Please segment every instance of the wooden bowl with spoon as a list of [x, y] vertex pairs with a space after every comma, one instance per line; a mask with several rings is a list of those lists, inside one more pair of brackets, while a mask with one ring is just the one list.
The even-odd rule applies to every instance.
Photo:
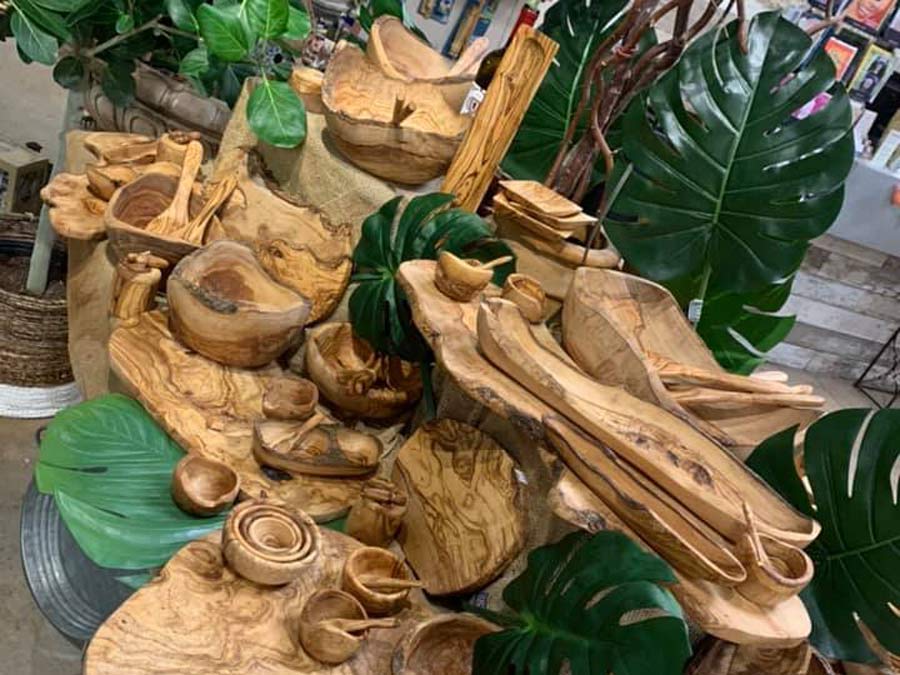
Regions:
[[406, 565], [389, 550], [377, 547], [363, 547], [354, 551], [348, 556], [342, 572], [342, 588], [356, 598], [371, 615], [381, 615], [394, 614], [405, 606], [410, 589], [423, 586], [421, 582], [414, 580]]

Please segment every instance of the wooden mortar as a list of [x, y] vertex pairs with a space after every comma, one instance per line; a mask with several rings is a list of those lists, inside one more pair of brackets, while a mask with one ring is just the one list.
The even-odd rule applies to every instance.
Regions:
[[284, 585], [313, 567], [319, 554], [320, 544], [320, 534], [317, 526], [306, 513], [280, 504], [258, 500], [251, 500], [240, 504], [231, 511], [223, 529], [222, 544], [224, 556], [230, 567], [239, 575], [251, 581], [264, 585]]
[[461, 302], [467, 302], [473, 299], [475, 295], [486, 288], [493, 275], [493, 269], [484, 268], [478, 260], [464, 260], [447, 251], [442, 251], [439, 256], [435, 272], [435, 284], [440, 291], [452, 299]]
[[263, 413], [269, 418], [284, 420], [306, 420], [315, 412], [319, 396], [318, 389], [314, 383], [304, 378], [283, 377], [269, 380], [262, 398]]
[[328, 622], [336, 619], [365, 620], [367, 616], [364, 608], [351, 594], [335, 589], [324, 589], [314, 593], [309, 597], [300, 614], [299, 631], [300, 641], [305, 651], [315, 659], [324, 663], [336, 665], [348, 660], [360, 647], [365, 636], [365, 630], [357, 634], [342, 629]]
[[529, 275], [518, 273], [513, 273], [508, 276], [505, 282], [502, 293], [503, 298], [513, 302], [518, 306], [523, 315], [530, 323], [537, 324], [543, 321], [546, 304], [546, 295], [539, 281]]
[[[343, 568], [341, 585], [344, 590], [354, 596], [363, 606], [370, 615], [386, 615], [398, 613], [407, 603], [407, 599], [410, 589], [422, 585], [413, 579], [405, 564], [393, 553], [383, 548], [375, 547], [365, 547], [354, 550], [348, 557]], [[391, 582], [397, 582], [398, 588], [394, 589]]]
[[187, 513], [198, 516], [211, 516], [221, 512], [231, 506], [239, 493], [240, 481], [235, 471], [226, 464], [200, 455], [188, 454], [177, 464], [173, 474], [171, 488], [172, 496], [179, 508]]

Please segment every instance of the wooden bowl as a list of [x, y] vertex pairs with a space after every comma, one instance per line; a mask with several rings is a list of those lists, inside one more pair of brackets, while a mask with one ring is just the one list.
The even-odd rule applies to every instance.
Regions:
[[306, 344], [306, 368], [309, 378], [315, 382], [323, 398], [347, 413], [373, 419], [384, 419], [396, 416], [413, 406], [422, 394], [422, 383], [419, 368], [396, 357], [377, 354], [368, 343], [354, 334], [351, 324], [334, 322], [320, 325], [309, 331]]
[[309, 304], [306, 299], [271, 279], [262, 268], [249, 248], [237, 242], [226, 240], [219, 240], [182, 259], [173, 270], [167, 285], [170, 324], [173, 334], [187, 346], [204, 356], [225, 365], [244, 367], [258, 367], [271, 362], [297, 341], [309, 312]]
[[377, 590], [366, 585], [367, 577], [413, 581], [412, 576], [407, 567], [399, 558], [387, 549], [376, 547], [364, 547], [355, 550], [348, 557], [343, 568], [341, 585], [343, 589], [357, 598], [370, 615], [385, 615], [397, 613], [406, 605], [410, 587], [393, 591]]
[[469, 614], [450, 614], [436, 617], [421, 624], [412, 631], [399, 643], [394, 652], [392, 668], [393, 675], [469, 675], [472, 671], [472, 662], [475, 643], [479, 637], [497, 631], [497, 627], [484, 620]]
[[814, 571], [814, 564], [808, 555], [801, 549], [764, 534], [758, 534], [758, 538], [748, 534], [737, 546], [737, 553], [747, 571], [747, 580], [735, 587], [739, 593], [750, 600], [764, 607], [772, 607], [797, 594], [811, 582]]
[[320, 534], [317, 526], [306, 513], [277, 503], [258, 500], [249, 500], [241, 503], [232, 510], [224, 526], [222, 540], [223, 554], [229, 565], [240, 576], [259, 584], [273, 586], [289, 583], [315, 566], [320, 548]]
[[177, 464], [173, 474], [171, 489], [173, 498], [179, 508], [188, 513], [199, 516], [212, 516], [230, 507], [237, 497], [240, 487], [239, 477], [232, 468], [221, 462], [195, 454], [188, 454]]
[[546, 304], [546, 295], [540, 282], [528, 275], [519, 273], [513, 273], [508, 276], [503, 286], [502, 297], [515, 303], [519, 308], [525, 318], [531, 323], [539, 323], [543, 321]]
[[467, 302], [471, 300], [480, 292], [485, 289], [493, 276], [493, 269], [483, 269], [479, 261], [475, 260], [464, 260], [449, 252], [443, 251], [439, 255], [435, 273], [435, 284], [440, 291], [452, 299], [462, 302]]
[[267, 384], [262, 398], [263, 413], [269, 418], [284, 420], [306, 420], [315, 412], [319, 396], [317, 387], [313, 382], [304, 378], [285, 377], [271, 379]]
[[470, 119], [448, 104], [440, 90], [431, 83], [407, 82], [389, 78], [354, 45], [342, 41], [336, 48], [326, 69], [322, 90], [322, 99], [329, 136], [341, 152], [355, 165], [383, 179], [405, 184], [418, 185], [445, 173], [469, 126]]
[[305, 423], [271, 420], [258, 422], [254, 425], [253, 452], [255, 458], [260, 465], [273, 467], [294, 474], [334, 477], [363, 476], [373, 473], [377, 468], [383, 452], [383, 445], [377, 437], [338, 425], [321, 425], [311, 429], [307, 425], [316, 421], [314, 417]]
[[[146, 225], [168, 207], [177, 189], [178, 177], [154, 171], [146, 173], [115, 191], [109, 202], [104, 216], [109, 240], [117, 259], [122, 259], [129, 253], [139, 253], [148, 251], [174, 265], [184, 257], [195, 251], [199, 247], [177, 237], [146, 232]], [[197, 215], [204, 202], [200, 186], [198, 182], [193, 189], [189, 204], [190, 217]]]
[[300, 642], [307, 653], [317, 660], [327, 664], [340, 664], [352, 657], [361, 645], [365, 635], [365, 630], [360, 634], [345, 631], [327, 624], [329, 620], [338, 619], [363, 620], [367, 618], [365, 609], [351, 594], [335, 589], [325, 589], [314, 592], [307, 600], [300, 614], [299, 629]]

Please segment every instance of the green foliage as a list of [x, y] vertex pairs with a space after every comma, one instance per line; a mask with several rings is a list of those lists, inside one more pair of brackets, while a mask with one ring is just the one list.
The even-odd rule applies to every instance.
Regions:
[[85, 74], [84, 65], [82, 61], [77, 58], [72, 56], [62, 58], [57, 62], [53, 70], [53, 78], [59, 85], [69, 89], [75, 89], [81, 85]]
[[660, 558], [645, 552], [622, 533], [608, 531], [591, 536], [583, 532], [570, 534], [555, 544], [538, 548], [529, 554], [527, 569], [504, 589], [503, 600], [515, 614], [508, 616], [473, 610], [502, 625], [505, 629], [479, 638], [475, 647], [473, 669], [474, 675], [504, 675], [508, 673], [538, 675], [557, 675], [567, 662], [573, 675], [679, 675], [691, 652], [687, 629], [680, 606], [662, 585], [676, 582], [672, 570]]
[[185, 455], [136, 401], [113, 393], [64, 410], [53, 419], [42, 440], [35, 475], [37, 487], [43, 493], [52, 494], [63, 519], [75, 539], [88, 557], [100, 566], [136, 570], [161, 566], [186, 543], [221, 527], [224, 517], [200, 519], [181, 512], [171, 499], [170, 486], [174, 465]]
[[250, 48], [251, 35], [241, 15], [239, 6], [226, 6], [222, 7], [205, 4], [198, 9], [197, 16], [200, 34], [209, 52], [226, 61], [241, 61], [247, 56]]
[[304, 104], [287, 82], [271, 82], [264, 78], [252, 92], [247, 104], [247, 117], [250, 127], [259, 137], [276, 146], [288, 148], [296, 146], [306, 137], [306, 120]]
[[794, 458], [795, 427], [780, 433], [760, 444], [748, 460], [748, 464], [797, 509], [822, 523], [822, 533], [807, 549], [815, 564], [815, 576], [801, 595], [814, 625], [809, 642], [826, 657], [856, 662], [874, 662], [876, 658], [857, 626], [854, 615], [871, 630], [881, 645], [894, 654], [900, 654], [900, 619], [890, 607], [900, 607], [900, 512], [897, 502], [900, 455], [900, 409], [879, 410], [849, 409], [830, 413], [812, 424], [806, 432], [801, 451], [807, 486], [801, 481]]
[[[493, 236], [486, 223], [475, 214], [457, 208], [447, 209], [453, 198], [450, 194], [433, 193], [411, 199], [402, 210], [400, 197], [391, 200], [364, 221], [360, 240], [354, 252], [354, 281], [360, 282], [349, 299], [350, 317], [355, 333], [372, 344], [376, 350], [414, 362], [430, 362], [431, 353], [412, 321], [408, 300], [394, 278], [402, 262], [419, 259], [436, 259], [441, 251], [446, 250], [464, 257], [487, 261], [512, 254], [507, 245]], [[508, 263], [495, 270], [494, 281], [500, 283], [514, 270], [514, 263]]]
[[107, 65], [101, 80], [101, 88], [104, 94], [116, 105], [122, 107], [129, 105], [134, 100], [135, 84], [133, 77], [134, 61], [115, 61]]
[[264, 38], [275, 38], [283, 34], [287, 28], [289, 11], [289, 5], [288, 0], [247, 0], [245, 5], [250, 28], [254, 30], [257, 35]]
[[57, 43], [54, 37], [45, 32], [21, 12], [17, 12], [10, 18], [10, 29], [17, 42], [17, 46], [30, 60], [47, 65], [53, 65], [57, 56]]
[[[547, 11], [541, 30], [560, 45], [559, 52], [527, 111], [522, 123], [503, 162], [503, 169], [517, 179], [529, 179], [543, 182], [561, 145], [565, 132], [578, 104], [588, 64], [598, 46], [618, 25], [618, 15], [626, 3], [622, 0], [613, 0], [609, 2], [586, 2], [582, 0], [561, 0]], [[582, 122], [577, 138], [585, 126]]]

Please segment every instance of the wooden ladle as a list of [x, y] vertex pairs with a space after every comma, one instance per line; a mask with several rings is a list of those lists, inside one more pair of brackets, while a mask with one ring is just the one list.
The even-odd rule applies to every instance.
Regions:
[[185, 155], [180, 179], [175, 193], [168, 207], [147, 224], [146, 231], [161, 234], [173, 235], [185, 229], [190, 221], [189, 212], [189, 203], [193, 187], [203, 159], [203, 145], [197, 141], [191, 141], [188, 145]]

